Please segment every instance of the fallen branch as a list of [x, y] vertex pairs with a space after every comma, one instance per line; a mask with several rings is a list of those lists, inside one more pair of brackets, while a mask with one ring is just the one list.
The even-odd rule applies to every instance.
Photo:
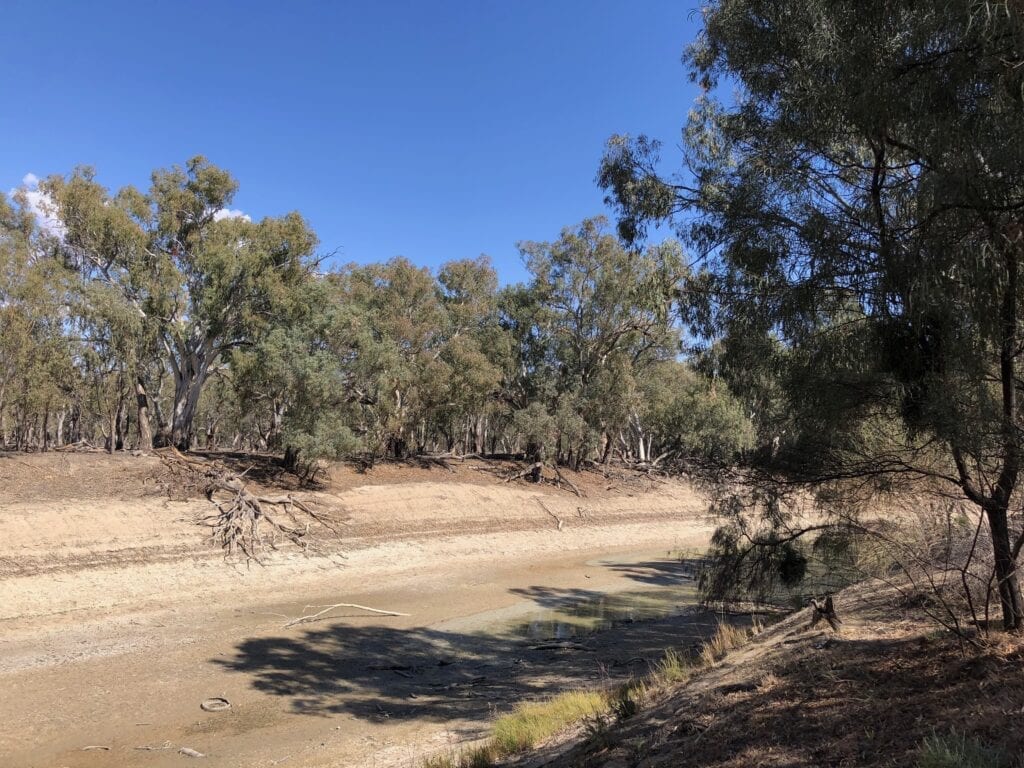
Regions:
[[[409, 616], [410, 614], [380, 609], [352, 603], [339, 603], [323, 607], [323, 609], [314, 614], [302, 616], [288, 622], [283, 626], [286, 628], [299, 624], [308, 623], [324, 618], [324, 615], [335, 609], [342, 608], [349, 608], [367, 611], [376, 614], [388, 616]], [[319, 606], [307, 606], [310, 607], [321, 607]]]
[[421, 463], [428, 466], [434, 464], [440, 466], [451, 473], [455, 473], [455, 469], [451, 465], [448, 460], [454, 457], [449, 453], [447, 454], [421, 454], [416, 457]]
[[98, 449], [95, 446], [86, 440], [79, 440], [79, 441], [61, 446], [54, 447], [49, 450], [57, 452], [63, 452], [94, 451]]
[[506, 483], [514, 481], [526, 476], [543, 468], [543, 462], [535, 462], [524, 469], [505, 478]]
[[540, 499], [536, 499], [537, 502], [545, 512], [553, 518], [556, 522], [557, 526], [557, 530], [561, 531], [563, 528], [563, 522], [562, 518], [557, 515], [550, 510]]
[[559, 480], [566, 483], [573, 491], [577, 497], [582, 497], [583, 495], [579, 488], [571, 481], [562, 474], [555, 464], [553, 468]]

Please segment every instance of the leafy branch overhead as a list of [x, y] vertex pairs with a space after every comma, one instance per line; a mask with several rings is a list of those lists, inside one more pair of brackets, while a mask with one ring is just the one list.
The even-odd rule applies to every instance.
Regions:
[[610, 142], [598, 179], [620, 214], [620, 230], [630, 238], [640, 237], [646, 224], [672, 221], [700, 259], [700, 275], [688, 295], [695, 332], [709, 341], [705, 365], [719, 373], [751, 408], [764, 439], [773, 439], [776, 466], [810, 482], [874, 479], [880, 488], [915, 481], [961, 497], [987, 519], [1004, 622], [1009, 629], [1024, 624], [1015, 564], [1023, 539], [1018, 497], [1022, 454], [1020, 396], [1022, 211], [1024, 207], [1024, 145], [1021, 141], [1024, 45], [1024, 16], [1011, 4], [960, 1], [941, 3], [717, 0], [703, 8], [703, 31], [685, 54], [691, 77], [703, 90], [685, 127], [683, 165], [677, 177], [662, 174], [655, 142], [616, 136]]

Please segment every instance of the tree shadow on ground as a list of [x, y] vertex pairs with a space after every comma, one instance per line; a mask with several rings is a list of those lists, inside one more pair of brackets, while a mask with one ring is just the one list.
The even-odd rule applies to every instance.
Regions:
[[663, 560], [653, 560], [631, 563], [609, 563], [605, 565], [609, 570], [635, 581], [652, 586], [669, 587], [696, 581], [699, 575], [700, 568], [704, 565], [705, 561], [700, 558], [667, 558]]
[[[293, 712], [324, 716], [345, 713], [362, 719], [451, 721], [456, 719], [485, 717], [494, 709], [515, 701], [551, 695], [559, 690], [589, 685], [610, 684], [643, 674], [669, 647], [688, 649], [714, 631], [718, 619], [710, 613], [695, 613], [581, 636], [562, 647], [532, 633], [530, 622], [498, 628], [495, 634], [455, 632], [426, 628], [399, 629], [383, 625], [363, 626], [336, 624], [326, 628], [299, 629], [287, 636], [252, 638], [240, 643], [233, 658], [212, 660], [226, 669], [250, 675], [255, 689], [288, 699]], [[596, 593], [571, 590], [561, 596], [550, 590], [548, 600], [592, 599]]]

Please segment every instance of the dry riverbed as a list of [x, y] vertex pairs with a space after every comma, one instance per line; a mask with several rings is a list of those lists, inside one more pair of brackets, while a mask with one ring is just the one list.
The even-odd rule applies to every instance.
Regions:
[[[0, 457], [0, 482], [7, 491], [0, 504], [0, 702], [0, 751], [5, 766], [171, 766], [199, 760], [210, 766], [414, 766], [421, 756], [482, 736], [495, 712], [507, 711], [515, 701], [639, 674], [667, 646], [689, 646], [713, 627], [713, 619], [691, 611], [692, 580], [675, 554], [703, 547], [711, 531], [701, 497], [678, 482], [639, 487], [600, 480], [584, 486], [585, 498], [552, 489], [503, 484], [481, 471], [378, 470], [368, 475], [337, 477], [318, 494], [321, 504], [348, 518], [343, 539], [317, 558], [282, 553], [264, 567], [227, 564], [207, 546], [193, 521], [203, 501], [174, 502], [159, 493], [159, 476], [153, 460], [86, 456]], [[290, 619], [342, 601], [409, 614], [387, 617], [345, 608], [318, 622], [286, 627]], [[199, 703], [210, 697], [226, 697], [232, 705], [228, 711], [204, 712]], [[183, 746], [207, 756], [195, 759], [179, 751]]]

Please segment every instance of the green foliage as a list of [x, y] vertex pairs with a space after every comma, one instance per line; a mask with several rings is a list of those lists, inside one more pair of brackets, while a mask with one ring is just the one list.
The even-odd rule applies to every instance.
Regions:
[[517, 430], [524, 435], [524, 421], [530, 421], [533, 439], [547, 447], [556, 442], [558, 454], [577, 463], [604, 444], [606, 455], [618, 439], [620, 452], [646, 460], [651, 447], [649, 432], [654, 426], [641, 416], [644, 383], [655, 365], [675, 358], [681, 345], [674, 307], [676, 285], [685, 273], [681, 249], [671, 240], [638, 253], [629, 251], [620, 240], [605, 231], [606, 222], [598, 217], [564, 230], [557, 241], [549, 243], [526, 242], [519, 245], [531, 275], [530, 283], [504, 291], [501, 300], [503, 323], [515, 341], [517, 361], [511, 390], [520, 407], [539, 402], [555, 423], [549, 428], [537, 407], [517, 419]]
[[657, 175], [657, 146], [646, 139], [613, 138], [598, 179], [619, 211], [624, 234], [642, 236], [644, 223], [673, 220], [695, 252], [707, 254], [701, 271], [688, 280], [686, 314], [694, 332], [716, 346], [713, 362], [742, 400], [752, 405], [763, 439], [774, 434], [770, 463], [808, 481], [857, 476], [883, 485], [905, 478], [937, 477], [982, 509], [989, 519], [1004, 622], [1009, 629], [1024, 625], [1024, 613], [1008, 531], [1019, 526], [1012, 503], [1024, 463], [1019, 394], [1022, 238], [1018, 212], [1024, 204], [1024, 144], [1019, 140], [1024, 93], [1021, 60], [1024, 14], [1018, 6], [958, 0], [934, 5], [912, 2], [713, 0], [703, 8], [704, 29], [686, 54], [692, 78], [703, 90], [684, 131], [686, 176], [668, 181]]
[[732, 460], [741, 452], [753, 448], [755, 436], [752, 423], [746, 415], [740, 402], [723, 383], [710, 381], [693, 370], [690, 366], [673, 361], [660, 363], [652, 367], [640, 385], [643, 418], [657, 434], [659, 446], [666, 450], [673, 450], [681, 456], [707, 458], [722, 462]]
[[1002, 751], [985, 745], [975, 738], [969, 738], [966, 734], [954, 732], [947, 735], [932, 734], [923, 741], [919, 749], [916, 764], [917, 768], [1007, 768], [1012, 763]]
[[[78, 384], [79, 374], [74, 367], [74, 358], [81, 347], [65, 335], [66, 317], [64, 310], [72, 284], [70, 277], [60, 264], [35, 257], [38, 249], [45, 247], [45, 235], [37, 229], [34, 219], [21, 199], [12, 206], [0, 194], [0, 438], [6, 439], [10, 429], [15, 447], [28, 447], [39, 434], [44, 445], [49, 445], [47, 418], [50, 410], [64, 409], [61, 418], [66, 414], [66, 392]], [[9, 410], [13, 419], [5, 422]]]
[[[310, 476], [321, 461], [353, 456], [365, 461], [427, 452], [506, 453], [573, 466], [617, 457], [640, 462], [703, 457], [726, 462], [751, 444], [750, 430], [737, 400], [677, 359], [681, 348], [676, 288], [686, 271], [680, 246], [671, 241], [633, 252], [597, 218], [564, 230], [555, 242], [519, 244], [530, 274], [527, 283], [502, 288], [487, 257], [448, 262], [434, 273], [402, 258], [316, 274], [316, 237], [298, 213], [255, 221], [229, 212], [239, 185], [228, 172], [197, 156], [182, 166], [155, 171], [148, 189], [106, 190], [87, 167], [45, 181], [38, 192], [52, 207], [57, 227], [37, 227], [25, 200], [1, 207], [0, 359], [7, 365], [0, 383], [0, 441], [46, 448], [52, 415], [60, 420], [58, 439], [102, 440], [112, 450], [149, 441], [142, 428], [155, 419], [157, 440], [183, 446], [247, 449], [283, 454], [286, 466]], [[6, 433], [2, 417], [15, 415], [17, 428]]]
[[556, 420], [547, 411], [541, 403], [536, 401], [515, 412], [512, 423], [514, 432], [527, 444], [536, 445], [547, 451], [552, 450], [558, 433]]
[[[764, 401], [764, 383], [751, 380], [750, 370], [779, 390], [786, 410], [795, 416], [787, 437], [821, 468], [843, 466], [851, 457], [840, 449], [880, 407], [908, 428], [894, 431], [887, 446], [915, 450], [923, 435], [934, 436], [981, 460], [986, 472], [1000, 472], [988, 457], [1001, 454], [1001, 391], [990, 382], [998, 363], [1008, 247], [1015, 237], [1012, 209], [1024, 193], [1024, 150], [1018, 141], [1021, 96], [1013, 46], [1024, 30], [1018, 10], [987, 14], [966, 0], [932, 8], [912, 3], [806, 2], [769, 5], [741, 0], [720, 0], [706, 6], [704, 31], [688, 53], [692, 76], [706, 89], [686, 128], [686, 161], [697, 183], [657, 187], [656, 146], [646, 139], [613, 138], [599, 176], [629, 230], [684, 210], [690, 215], [676, 222], [698, 251], [713, 254], [693, 285], [690, 317], [706, 337], [720, 338], [722, 372], [744, 399]], [[728, 106], [714, 99], [720, 88], [737, 88], [738, 103]]]

